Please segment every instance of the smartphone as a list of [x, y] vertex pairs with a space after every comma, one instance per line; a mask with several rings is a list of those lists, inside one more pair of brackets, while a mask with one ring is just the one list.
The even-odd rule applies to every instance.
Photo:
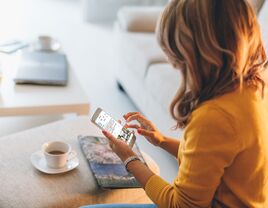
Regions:
[[116, 138], [120, 139], [127, 143], [130, 147], [133, 147], [134, 144], [136, 139], [135, 135], [131, 131], [126, 128], [125, 128], [118, 122], [114, 119], [108, 114], [100, 108], [98, 108], [93, 115], [91, 119], [92, 122], [97, 126], [103, 130], [104, 130], [110, 133]]

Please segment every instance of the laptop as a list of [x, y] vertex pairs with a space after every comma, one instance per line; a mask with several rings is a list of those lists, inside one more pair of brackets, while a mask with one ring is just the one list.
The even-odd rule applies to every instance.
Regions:
[[59, 53], [37, 52], [22, 52], [21, 59], [18, 68], [18, 70], [15, 76], [14, 80], [16, 84], [27, 84], [48, 85], [56, 85], [63, 86], [67, 84], [68, 78], [68, 65], [66, 55]]

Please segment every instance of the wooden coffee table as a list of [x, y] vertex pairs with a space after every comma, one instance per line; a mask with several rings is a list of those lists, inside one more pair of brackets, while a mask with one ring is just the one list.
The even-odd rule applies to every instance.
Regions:
[[69, 113], [75, 113], [79, 115], [87, 115], [89, 112], [89, 102], [87, 97], [78, 80], [75, 75], [73, 69], [69, 66], [69, 72], [68, 76], [69, 78], [67, 86], [58, 87], [48, 86], [26, 85], [16, 85], [13, 80], [14, 76], [16, 72], [19, 60], [19, 53], [10, 55], [0, 54], [1, 67], [2, 73], [2, 79], [0, 83], [0, 116], [13, 116], [36, 115], [46, 115], [55, 114], [59, 115]]
[[[152, 203], [145, 193], [143, 189], [100, 190], [97, 185], [95, 180], [90, 170], [87, 162], [82, 153], [77, 139], [78, 135], [93, 135], [97, 136], [101, 135], [100, 131], [94, 126], [90, 122], [88, 117], [83, 116], [67, 120], [60, 121], [50, 124], [5, 137], [0, 138], [0, 208], [34, 207], [39, 208], [47, 207], [52, 208], [69, 208], [78, 207], [82, 205], [105, 203]], [[78, 154], [80, 165], [75, 169], [68, 173], [57, 175], [49, 175], [41, 173], [33, 167], [30, 161], [30, 157], [33, 152], [40, 150], [41, 145], [46, 142], [52, 140], [61, 140], [70, 143], [72, 147]], [[159, 174], [159, 169], [156, 163], [147, 155], [145, 158], [149, 166], [155, 173]]]

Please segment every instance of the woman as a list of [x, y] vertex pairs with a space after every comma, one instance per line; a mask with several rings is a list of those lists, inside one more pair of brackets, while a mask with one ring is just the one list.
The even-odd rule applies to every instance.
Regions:
[[158, 40], [170, 63], [177, 69], [181, 71], [183, 78], [180, 89], [171, 104], [171, 114], [177, 121], [177, 128], [185, 128], [184, 136], [181, 142], [176, 139], [168, 138], [162, 135], [152, 123], [138, 113], [129, 113], [124, 116], [127, 122], [138, 121], [140, 125], [135, 125], [128, 123], [127, 127], [137, 129], [138, 133], [143, 136], [154, 145], [162, 148], [178, 158], [180, 169], [173, 185], [168, 183], [155, 174], [137, 159], [129, 159], [136, 155], [125, 143], [115, 138], [106, 132], [102, 132], [110, 140], [112, 148], [123, 161], [128, 160], [127, 168], [136, 178], [157, 207], [252, 207], [263, 208], [268, 206], [268, 115], [267, 80], [264, 69], [266, 58], [256, 17], [252, 9], [246, 0], [172, 0], [164, 11], [158, 27]]

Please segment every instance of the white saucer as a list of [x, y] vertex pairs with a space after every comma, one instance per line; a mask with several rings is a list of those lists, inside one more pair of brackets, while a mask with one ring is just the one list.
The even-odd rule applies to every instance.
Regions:
[[31, 155], [31, 162], [34, 167], [40, 171], [49, 174], [58, 174], [67, 172], [74, 169], [75, 168], [79, 165], [79, 161], [77, 157], [73, 158], [72, 160], [68, 161], [66, 165], [62, 168], [57, 169], [49, 168], [47, 165], [44, 155], [42, 151], [37, 151]]
[[43, 47], [40, 42], [36, 42], [32, 44], [32, 48], [36, 51], [52, 52], [56, 52], [57, 51], [61, 48], [61, 44], [55, 40], [53, 40], [51, 44], [48, 48], [43, 48]]

